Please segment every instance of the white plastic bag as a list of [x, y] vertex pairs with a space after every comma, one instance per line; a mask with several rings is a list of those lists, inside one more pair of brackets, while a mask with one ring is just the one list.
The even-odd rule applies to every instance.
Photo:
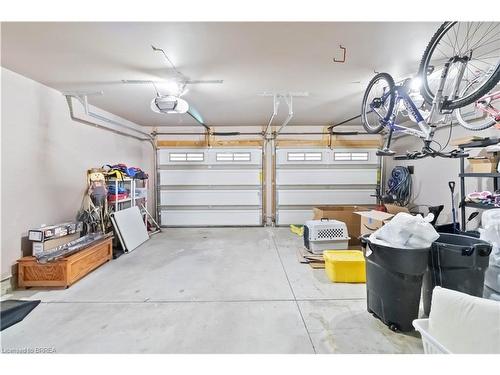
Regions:
[[429, 248], [433, 242], [439, 238], [439, 235], [430, 223], [433, 219], [435, 215], [429, 214], [424, 218], [420, 215], [414, 216], [408, 213], [400, 212], [395, 216], [386, 224], [372, 234], [369, 238], [370, 241], [377, 244], [398, 248]]
[[493, 209], [483, 212], [481, 219], [482, 227], [486, 228], [491, 225], [500, 225], [500, 209]]
[[[498, 267], [500, 267], [500, 209], [492, 209], [483, 213], [481, 220], [483, 227], [479, 229], [481, 239], [492, 244], [492, 251], [489, 258], [489, 266], [485, 273], [485, 292], [484, 297], [495, 300], [500, 295], [495, 292], [500, 291], [500, 279], [498, 276]], [[490, 293], [487, 291], [489, 290], [493, 291]]]
[[479, 230], [480, 236], [480, 240], [481, 239], [493, 245], [490, 256], [490, 264], [495, 266], [500, 267], [500, 222], [499, 224], [489, 225], [485, 228], [480, 228]]
[[492, 255], [495, 251], [500, 252], [500, 224], [496, 224], [498, 225], [490, 225], [487, 227], [480, 230], [480, 239], [484, 240], [492, 244], [493, 248]]
[[481, 219], [483, 227], [479, 230], [480, 234], [480, 239], [484, 240], [492, 244], [493, 247], [490, 256], [490, 265], [494, 265], [500, 268], [500, 209], [492, 209], [484, 212]]

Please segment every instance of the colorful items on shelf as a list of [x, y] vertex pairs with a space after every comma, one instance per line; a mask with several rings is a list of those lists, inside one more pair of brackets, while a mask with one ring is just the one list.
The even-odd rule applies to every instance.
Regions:
[[490, 191], [484, 191], [480, 192], [475, 192], [468, 194], [466, 198], [466, 202], [470, 202], [480, 204], [486, 205], [490, 205], [494, 207], [500, 207], [500, 192], [491, 193]]
[[120, 182], [116, 184], [109, 184], [108, 187], [108, 202], [112, 203], [117, 201], [121, 201], [128, 198], [129, 196], [129, 192], [125, 187], [123, 182]]
[[125, 187], [122, 181], [117, 184], [109, 184], [108, 187], [108, 202], [114, 202], [123, 200], [128, 198], [128, 197], [130, 193]]
[[128, 178], [139, 179], [143, 180], [148, 179], [148, 174], [141, 169], [137, 167], [128, 167], [124, 164], [116, 164], [114, 165], [107, 165], [103, 166], [104, 174], [108, 177], [112, 177], [123, 180], [123, 179]]
[[110, 194], [108, 194], [108, 202], [111, 203], [118, 201], [121, 201], [127, 199], [129, 196], [128, 192], [124, 192], [126, 193]]
[[127, 189], [125, 187], [122, 181], [116, 185], [114, 184], [109, 184], [108, 187], [108, 193], [109, 195], [122, 194], [129, 193]]

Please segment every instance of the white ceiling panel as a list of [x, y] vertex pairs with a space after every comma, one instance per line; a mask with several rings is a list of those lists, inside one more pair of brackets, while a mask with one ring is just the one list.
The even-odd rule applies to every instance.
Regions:
[[[151, 85], [126, 85], [119, 82], [123, 79], [163, 79], [172, 74], [161, 55], [152, 51], [151, 44], [163, 48], [180, 71], [191, 79], [224, 79], [223, 85], [192, 85], [184, 98], [201, 113], [204, 121], [210, 126], [254, 125], [266, 125], [272, 110], [272, 98], [257, 96], [264, 91], [307, 91], [311, 96], [294, 100], [294, 117], [290, 125], [324, 125], [340, 121], [359, 114], [362, 92], [375, 71], [387, 71], [398, 77], [416, 72], [420, 58], [428, 41], [439, 25], [435, 23], [361, 23], [343, 22], [321, 23], [130, 23], [111, 22], [107, 23], [2, 23], [2, 66], [59, 90], [103, 90], [105, 95], [89, 99], [92, 104], [144, 126], [192, 125], [196, 122], [187, 115], [162, 115], [150, 111], [150, 103], [156, 92]], [[333, 57], [341, 58], [340, 43], [347, 48], [346, 63], [333, 63]], [[286, 117], [286, 106], [282, 104], [277, 121]]]

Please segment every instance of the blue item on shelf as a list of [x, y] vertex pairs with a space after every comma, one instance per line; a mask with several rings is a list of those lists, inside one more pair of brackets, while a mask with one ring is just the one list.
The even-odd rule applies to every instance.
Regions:
[[108, 185], [108, 194], [111, 195], [121, 194], [126, 193], [128, 192], [123, 183], [119, 183], [118, 185], [112, 184]]

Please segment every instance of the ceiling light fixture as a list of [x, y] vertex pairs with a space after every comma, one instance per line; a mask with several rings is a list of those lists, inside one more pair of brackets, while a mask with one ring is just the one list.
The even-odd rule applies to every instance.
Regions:
[[154, 98], [151, 103], [151, 108], [154, 112], [164, 114], [182, 114], [188, 112], [189, 108], [189, 104], [185, 100], [175, 96], [170, 95], [164, 96], [159, 95]]
[[414, 77], [411, 81], [410, 85], [411, 89], [411, 90], [416, 91], [420, 91], [421, 85], [422, 85], [422, 81], [420, 77]]
[[169, 94], [170, 95], [178, 95], [180, 96], [182, 89], [180, 84], [176, 81], [163, 81], [165, 82], [160, 82], [155, 84], [160, 90], [161, 91]]

